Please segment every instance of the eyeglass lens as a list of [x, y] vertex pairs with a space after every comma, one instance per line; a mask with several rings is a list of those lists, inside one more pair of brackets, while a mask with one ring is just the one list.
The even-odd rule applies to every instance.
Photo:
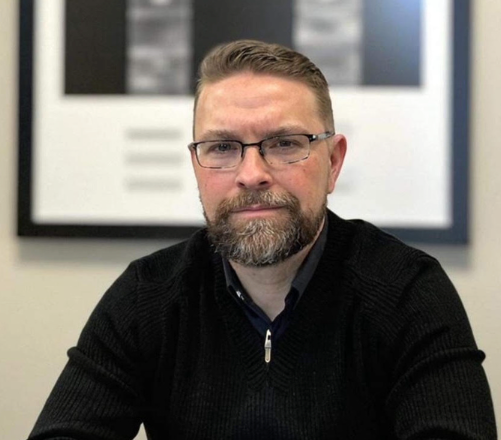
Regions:
[[[267, 162], [271, 164], [282, 163], [289, 163], [302, 160], [308, 157], [310, 149], [310, 141], [308, 136], [304, 135], [289, 135], [270, 138], [254, 145], [260, 146], [260, 150]], [[200, 165], [204, 167], [219, 168], [227, 168], [236, 166], [241, 161], [242, 155], [243, 144], [237, 141], [223, 141], [217, 140], [198, 143], [197, 148], [197, 155]]]

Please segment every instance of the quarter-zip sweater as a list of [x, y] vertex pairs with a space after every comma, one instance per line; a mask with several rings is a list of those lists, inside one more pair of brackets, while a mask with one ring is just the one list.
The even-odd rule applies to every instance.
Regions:
[[105, 294], [88, 321], [75, 348], [69, 350], [69, 359], [29, 439], [101, 439], [114, 440], [133, 439], [142, 422], [151, 440], [188, 439], [495, 439], [496, 429], [488, 385], [481, 364], [484, 354], [477, 349], [463, 308], [455, 289], [435, 259], [402, 243], [363, 221], [344, 221], [329, 212], [328, 236], [323, 255], [313, 276], [291, 316], [287, 329], [274, 345], [270, 363], [265, 362], [264, 341], [234, 299], [228, 294], [220, 256], [213, 252], [203, 229], [188, 241], [133, 262]]

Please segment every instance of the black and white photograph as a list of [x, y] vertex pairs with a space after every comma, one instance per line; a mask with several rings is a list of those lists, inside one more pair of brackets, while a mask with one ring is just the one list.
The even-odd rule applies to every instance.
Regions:
[[191, 1], [171, 0], [128, 0], [107, 2], [103, 5], [93, 0], [65, 0], [65, 46], [66, 50], [65, 63], [65, 94], [145, 94], [186, 95], [190, 93], [192, 70], [192, 44], [191, 40], [193, 20], [192, 5]]
[[192, 57], [191, 47], [192, 17], [191, 1], [181, 0], [127, 0], [127, 92], [133, 94], [139, 94], [143, 93], [175, 95], [189, 93], [191, 68], [190, 61]]

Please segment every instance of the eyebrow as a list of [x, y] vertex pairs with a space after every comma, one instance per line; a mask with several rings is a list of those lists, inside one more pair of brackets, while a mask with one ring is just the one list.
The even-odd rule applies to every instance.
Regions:
[[[308, 132], [303, 126], [297, 125], [287, 125], [276, 129], [269, 131], [263, 133], [262, 138], [264, 139], [277, 136], [292, 134], [300, 134]], [[222, 129], [222, 130], [216, 129], [218, 130], [209, 130], [204, 133], [200, 140], [239, 140], [241, 137], [234, 132], [227, 130]]]
[[304, 128], [304, 126], [296, 125], [287, 125], [282, 127], [281, 127], [272, 131], [266, 132], [264, 135], [265, 138], [292, 134], [301, 134], [306, 133], [309, 131]]
[[238, 136], [233, 132], [226, 130], [207, 130], [200, 139], [203, 140], [237, 140]]

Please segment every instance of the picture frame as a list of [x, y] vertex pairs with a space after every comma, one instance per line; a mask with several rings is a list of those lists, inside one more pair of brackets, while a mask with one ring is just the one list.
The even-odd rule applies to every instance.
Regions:
[[[68, 92], [68, 47], [68, 11], [63, 0], [20, 0], [19, 83], [18, 236], [25, 237], [164, 238], [183, 239], [204, 225], [204, 221], [186, 145], [191, 141], [192, 95], [128, 95], [112, 92]], [[343, 217], [362, 217], [407, 242], [463, 244], [468, 243], [469, 119], [470, 2], [466, 0], [421, 0], [419, 4], [421, 39], [418, 87], [405, 84], [370, 84], [341, 86], [331, 89], [337, 129], [347, 134], [349, 145], [347, 161], [337, 188], [329, 198], [329, 207]], [[276, 35], [273, 26], [252, 26], [253, 20], [264, 21], [258, 10], [246, 11], [251, 16], [243, 16], [236, 0], [226, 5], [233, 24], [224, 35], [215, 35], [220, 24], [191, 33], [193, 59], [189, 82], [193, 88], [195, 66], [206, 50], [196, 38], [208, 46], [211, 35], [216, 43], [223, 39], [254, 38], [288, 44], [301, 18], [298, 8], [284, 10], [291, 2], [278, 1], [272, 13], [287, 22]], [[385, 53], [365, 41], [364, 67], [368, 65], [370, 55], [376, 69], [384, 68]], [[194, 0], [190, 25], [201, 29], [205, 22], [195, 11], [203, 9], [208, 14], [208, 4]], [[77, 72], [86, 69], [80, 64], [74, 64]], [[118, 0], [113, 0], [108, 4], [123, 7]], [[392, 0], [383, 0], [390, 11]], [[382, 69], [378, 78], [389, 77]]]

